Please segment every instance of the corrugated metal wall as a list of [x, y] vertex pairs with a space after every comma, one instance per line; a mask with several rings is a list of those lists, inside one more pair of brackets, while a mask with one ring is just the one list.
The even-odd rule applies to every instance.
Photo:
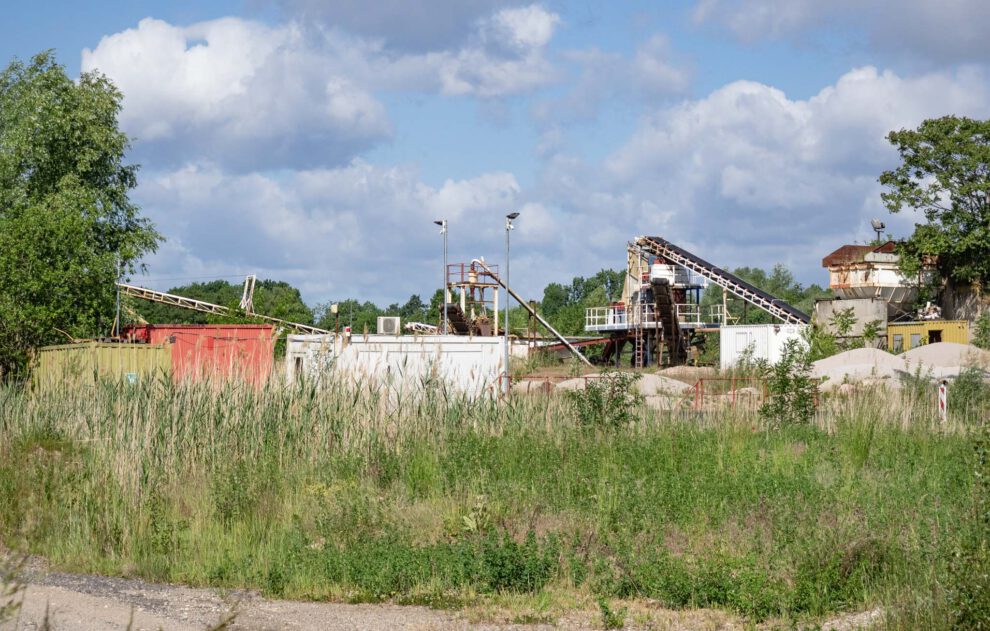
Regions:
[[271, 325], [238, 324], [192, 325], [150, 324], [125, 328], [125, 336], [155, 344], [171, 344], [173, 374], [177, 380], [192, 380], [220, 378], [240, 378], [255, 384], [265, 383], [272, 371], [275, 340], [275, 328]]
[[44, 347], [39, 350], [33, 372], [33, 378], [36, 385], [43, 387], [74, 384], [92, 385], [100, 378], [125, 380], [135, 382], [160, 374], [171, 374], [171, 351], [166, 345], [154, 345], [87, 342], [83, 343]]
[[906, 351], [921, 345], [937, 342], [952, 342], [964, 344], [969, 344], [969, 322], [964, 320], [936, 320], [932, 321], [926, 321], [902, 323], [892, 323], [888, 325], [887, 336], [888, 350], [892, 352]]

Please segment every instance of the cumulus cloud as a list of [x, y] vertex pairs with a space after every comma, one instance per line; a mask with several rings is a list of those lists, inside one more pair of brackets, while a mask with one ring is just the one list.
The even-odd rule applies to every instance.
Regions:
[[596, 119], [605, 102], [618, 102], [621, 107], [682, 95], [688, 90], [691, 80], [689, 64], [676, 56], [666, 36], [658, 32], [639, 45], [631, 57], [595, 48], [568, 51], [562, 55], [576, 70], [576, 75], [565, 95], [540, 101], [532, 108], [535, 118], [550, 129], [557, 129], [562, 124]]
[[560, 22], [560, 17], [539, 5], [532, 5], [527, 7], [503, 9], [478, 24], [475, 41], [457, 52], [426, 55], [425, 62], [437, 65], [443, 93], [454, 95], [475, 95], [483, 97], [498, 97], [525, 92], [552, 82], [557, 76], [554, 66], [546, 57], [546, 47]]
[[698, 0], [693, 12], [695, 21], [716, 23], [726, 28], [741, 40], [750, 43], [770, 38], [796, 38], [812, 31], [827, 29], [836, 25], [863, 31], [874, 48], [942, 63], [965, 62], [984, 62], [990, 54], [990, 38], [985, 37], [990, 24], [990, 4], [982, 0], [953, 0], [945, 2], [932, 2], [928, 0], [881, 0], [865, 3], [854, 0], [836, 0], [829, 2], [810, 0]]
[[405, 0], [378, 0], [374, 3], [363, 0], [336, 0], [329, 2], [322, 0], [280, 0], [280, 4], [288, 16], [306, 23], [314, 23], [323, 28], [339, 28], [365, 38], [380, 40], [390, 49], [418, 53], [460, 48], [468, 38], [475, 24], [499, 9], [518, 3], [511, 0], [444, 0], [431, 2], [428, 10], [422, 4]]
[[[823, 254], [845, 241], [869, 238], [869, 217], [886, 215], [879, 200], [878, 174], [896, 163], [897, 156], [884, 138], [889, 130], [917, 126], [924, 118], [953, 113], [983, 116], [990, 114], [990, 81], [984, 71], [968, 68], [953, 74], [936, 73], [907, 79], [867, 66], [850, 72], [808, 100], [795, 100], [771, 86], [743, 81], [731, 83], [704, 98], [657, 111], [644, 118], [627, 142], [606, 160], [600, 169], [564, 155], [552, 160], [542, 180], [543, 196], [555, 198], [572, 218], [567, 225], [576, 227], [574, 238], [599, 242], [607, 236], [595, 224], [616, 229], [623, 239], [655, 230], [721, 264], [768, 266], [780, 261], [795, 268], [805, 278], [819, 278], [818, 262]], [[900, 216], [887, 221], [895, 231], [909, 231], [912, 218]]]
[[172, 242], [151, 261], [154, 269], [167, 268], [170, 276], [215, 275], [250, 270], [298, 284], [310, 302], [352, 294], [388, 303], [413, 293], [432, 293], [442, 243], [431, 221], [442, 218], [450, 220], [451, 262], [482, 256], [499, 263], [503, 249], [502, 217], [510, 210], [522, 211], [513, 234], [513, 284], [526, 296], [537, 298], [546, 283], [624, 265], [624, 244], [636, 234], [661, 234], [722, 266], [788, 264], [804, 282], [826, 282], [818, 264], [822, 256], [844, 242], [870, 239], [869, 218], [883, 216], [894, 233], [906, 233], [914, 220], [908, 216], [888, 216], [879, 201], [878, 173], [896, 164], [897, 155], [884, 138], [889, 129], [916, 127], [924, 118], [950, 113], [990, 116], [990, 76], [977, 68], [907, 78], [866, 66], [850, 71], [809, 99], [792, 99], [777, 88], [754, 82], [735, 81], [702, 98], [651, 111], [621, 147], [600, 164], [561, 152], [550, 152], [534, 184], [524, 188], [511, 172], [491, 172], [430, 187], [412, 167], [380, 167], [356, 160], [345, 166], [266, 175], [229, 173], [214, 165], [199, 164], [144, 177], [138, 199], [154, 218], [168, 224]]
[[103, 38], [95, 49], [82, 51], [82, 70], [97, 70], [109, 76], [125, 94], [121, 126], [139, 142], [138, 149], [145, 155], [154, 154], [157, 162], [203, 156], [240, 169], [283, 167], [299, 167], [346, 162], [351, 156], [391, 136], [391, 126], [383, 106], [364, 88], [333, 64], [326, 64], [319, 50], [312, 47], [294, 25], [271, 27], [234, 17], [180, 27], [150, 18], [142, 20], [137, 27]]
[[169, 244], [148, 261], [154, 270], [167, 270], [167, 277], [223, 276], [248, 270], [297, 284], [310, 302], [348, 295], [388, 302], [415, 292], [433, 292], [432, 279], [438, 275], [440, 244], [432, 220], [445, 217], [452, 223], [451, 255], [453, 261], [500, 252], [500, 217], [515, 204], [521, 190], [513, 174], [489, 173], [465, 180], [450, 180], [435, 188], [422, 183], [415, 169], [404, 167], [380, 168], [358, 160], [341, 168], [304, 170], [283, 175], [233, 174], [211, 164], [190, 165], [144, 178], [136, 196], [153, 220], [168, 226]]
[[305, 29], [294, 23], [274, 27], [238, 18], [225, 18], [181, 27], [148, 17], [132, 28], [103, 38], [96, 47], [82, 52], [82, 70], [97, 70], [109, 76], [125, 95], [121, 124], [137, 141], [137, 159], [153, 156], [154, 162], [180, 164], [192, 158], [206, 158], [238, 170], [338, 166], [393, 136], [393, 126], [375, 91], [411, 91], [496, 98], [523, 93], [553, 81], [556, 70], [544, 53], [561, 18], [538, 5], [503, 9], [474, 24], [471, 41], [461, 48], [438, 52], [398, 54], [377, 42], [364, 40], [338, 31]]

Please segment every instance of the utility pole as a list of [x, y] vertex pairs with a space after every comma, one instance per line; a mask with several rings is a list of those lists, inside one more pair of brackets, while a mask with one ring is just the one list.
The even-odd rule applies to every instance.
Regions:
[[504, 325], [504, 371], [503, 394], [507, 398], [510, 391], [510, 369], [509, 365], [510, 361], [509, 334], [509, 289], [510, 285], [509, 268], [510, 244], [510, 233], [513, 228], [512, 221], [519, 217], [520, 212], [513, 212], [506, 215], [505, 229], [506, 233], [505, 242], [505, 281], [506, 293]]
[[442, 335], [448, 335], [448, 311], [447, 288], [447, 242], [448, 224], [446, 219], [433, 221], [442, 228], [440, 233], [443, 237], [443, 262], [442, 285], [441, 285], [443, 301], [443, 307], [440, 331]]
[[119, 285], [122, 280], [123, 272], [123, 261], [121, 260], [118, 265], [118, 281], [116, 289], [116, 312], [113, 332], [113, 336], [120, 337], [121, 333], [121, 290]]

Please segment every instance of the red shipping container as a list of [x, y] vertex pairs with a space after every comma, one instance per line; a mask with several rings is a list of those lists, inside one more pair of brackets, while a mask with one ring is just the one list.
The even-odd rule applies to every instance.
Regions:
[[272, 372], [275, 340], [275, 327], [271, 325], [220, 324], [216, 325], [149, 324], [128, 326], [123, 329], [124, 336], [138, 342], [154, 344], [171, 343], [173, 376], [174, 380], [237, 377], [256, 384], [265, 382]]

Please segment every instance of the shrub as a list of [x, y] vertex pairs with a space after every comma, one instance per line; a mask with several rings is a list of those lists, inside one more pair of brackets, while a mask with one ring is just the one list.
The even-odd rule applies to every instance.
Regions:
[[764, 363], [761, 372], [767, 383], [768, 398], [761, 408], [761, 414], [774, 426], [779, 427], [784, 425], [807, 424], [813, 419], [817, 387], [811, 376], [811, 364], [808, 352], [801, 347], [796, 340], [789, 340], [785, 345], [780, 360], [774, 365]]
[[613, 610], [605, 598], [599, 597], [598, 602], [602, 618], [602, 624], [604, 629], [609, 630], [620, 629], [624, 628], [627, 611], [627, 607], [619, 610]]
[[977, 346], [984, 349], [990, 349], [990, 310], [986, 310], [978, 317], [973, 324], [973, 339], [972, 343]]
[[950, 382], [947, 393], [949, 413], [955, 416], [968, 417], [974, 412], [985, 406], [990, 397], [990, 389], [984, 381], [984, 371], [978, 368], [970, 367], [962, 371], [955, 379]]
[[634, 410], [642, 398], [631, 391], [631, 386], [639, 378], [638, 374], [615, 371], [605, 371], [598, 378], [588, 379], [584, 389], [566, 392], [571, 403], [577, 418], [582, 425], [589, 428], [614, 429], [626, 425], [635, 418]]

